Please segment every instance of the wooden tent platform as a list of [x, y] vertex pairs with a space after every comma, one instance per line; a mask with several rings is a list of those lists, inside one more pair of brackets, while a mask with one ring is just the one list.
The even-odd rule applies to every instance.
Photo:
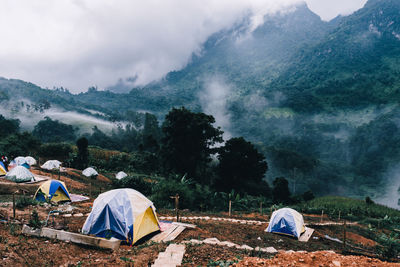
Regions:
[[181, 223], [177, 222], [172, 222], [168, 228], [160, 233], [151, 238], [151, 241], [158, 242], [158, 243], [162, 242], [166, 242], [174, 240], [175, 238], [187, 228], [196, 228], [196, 226], [192, 224]]

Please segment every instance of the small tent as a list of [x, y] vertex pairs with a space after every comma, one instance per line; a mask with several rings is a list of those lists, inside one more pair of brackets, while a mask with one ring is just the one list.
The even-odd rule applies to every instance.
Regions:
[[0, 176], [3, 176], [7, 174], [7, 173], [4, 163], [0, 161]]
[[82, 174], [88, 177], [97, 176], [98, 174], [98, 173], [94, 168], [90, 167], [86, 168], [86, 169], [82, 171]]
[[112, 190], [101, 194], [95, 199], [91, 213], [86, 220], [82, 230], [83, 234], [92, 234], [101, 237], [114, 237], [118, 239], [123, 240], [130, 244], [135, 244], [138, 240], [147, 235], [156, 231], [160, 230], [153, 203], [138, 191], [126, 188]]
[[7, 173], [6, 178], [7, 179], [11, 181], [18, 182], [16, 183], [22, 182], [26, 182], [35, 181], [34, 175], [26, 168], [22, 166], [15, 166], [11, 171]]
[[125, 172], [121, 171], [116, 174], [116, 179], [118, 179], [119, 180], [124, 178], [128, 176]]
[[19, 156], [14, 159], [14, 160], [16, 164], [16, 165], [20, 166], [28, 162], [26, 161], [25, 157]]
[[69, 193], [66, 186], [64, 182], [56, 180], [50, 180], [45, 182], [44, 182], [38, 189], [35, 194], [34, 199], [38, 201], [44, 202], [48, 200], [50, 201], [57, 202], [71, 201]]
[[283, 208], [273, 212], [268, 226], [265, 232], [269, 232], [283, 234], [299, 238], [302, 233], [303, 233], [305, 229], [303, 216], [295, 210], [290, 208]]
[[31, 166], [34, 165], [38, 164], [37, 163], [37, 161], [35, 160], [36, 159], [30, 156], [29, 156], [25, 157], [26, 162]]
[[49, 170], [58, 169], [61, 165], [62, 163], [60, 161], [56, 160], [49, 160], [45, 162], [41, 167], [41, 168]]

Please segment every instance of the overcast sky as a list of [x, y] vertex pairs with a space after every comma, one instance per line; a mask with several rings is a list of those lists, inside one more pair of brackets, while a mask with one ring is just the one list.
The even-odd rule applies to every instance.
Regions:
[[[88, 87], [96, 85], [101, 89], [114, 84], [120, 78], [137, 76], [137, 83], [142, 84], [161, 78], [169, 71], [181, 68], [188, 62], [192, 53], [200, 51], [202, 43], [213, 33], [230, 26], [239, 19], [247, 15], [251, 15], [255, 23], [261, 23], [263, 15], [280, 11], [294, 10], [291, 6], [301, 4], [301, 0], [147, 0], [34, 0], [0, 0], [0, 77], [15, 78], [35, 83], [43, 87], [63, 86], [73, 92], [86, 91]], [[340, 14], [349, 14], [362, 7], [367, 0], [307, 0], [309, 7], [324, 19], [328, 20]]]

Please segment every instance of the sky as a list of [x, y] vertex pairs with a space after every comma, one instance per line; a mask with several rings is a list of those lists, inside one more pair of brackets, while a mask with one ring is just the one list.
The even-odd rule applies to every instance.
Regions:
[[[142, 85], [161, 78], [173, 70], [178, 70], [186, 65], [193, 53], [200, 53], [202, 45], [211, 34], [228, 27], [245, 16], [251, 16], [254, 28], [261, 23], [264, 15], [293, 10], [293, 6], [302, 3], [302, 0], [126, 0], [10, 0], [0, 0], [0, 76], [28, 81], [47, 88], [64, 87], [75, 93], [85, 91], [92, 86], [103, 89], [116, 84], [119, 79], [133, 78], [131, 84]], [[325, 20], [329, 20], [340, 14], [347, 15], [362, 7], [367, 0], [305, 0], [310, 8]]]

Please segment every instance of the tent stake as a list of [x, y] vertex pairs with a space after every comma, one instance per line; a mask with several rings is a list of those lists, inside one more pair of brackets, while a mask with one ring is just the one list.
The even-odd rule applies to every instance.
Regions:
[[322, 223], [323, 222], [323, 218], [324, 212], [322, 209], [321, 218], [320, 222]]
[[229, 200], [229, 212], [228, 213], [230, 218], [231, 214], [231, 200]]

